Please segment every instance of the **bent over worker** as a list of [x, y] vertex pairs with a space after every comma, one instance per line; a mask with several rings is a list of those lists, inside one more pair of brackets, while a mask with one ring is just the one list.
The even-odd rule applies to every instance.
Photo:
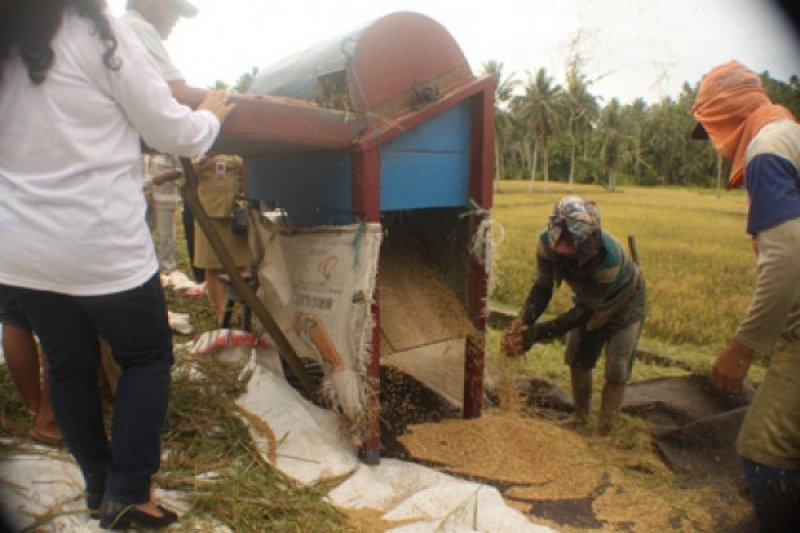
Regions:
[[[644, 280], [639, 269], [625, 248], [616, 238], [601, 230], [600, 215], [595, 203], [575, 196], [568, 196], [556, 202], [547, 227], [540, 233], [536, 248], [537, 276], [527, 296], [521, 314], [503, 334], [503, 347], [507, 356], [518, 356], [529, 350], [535, 343], [551, 340], [566, 334], [565, 362], [569, 365], [575, 413], [573, 425], [585, 425], [588, 420], [592, 390], [592, 371], [605, 347], [606, 356], [605, 377], [597, 429], [601, 434], [609, 431], [612, 416], [622, 404], [625, 385], [630, 378], [636, 346], [646, 311], [646, 293]], [[550, 321], [537, 322], [551, 300], [554, 287], [559, 287], [563, 281], [573, 290], [574, 307]]]

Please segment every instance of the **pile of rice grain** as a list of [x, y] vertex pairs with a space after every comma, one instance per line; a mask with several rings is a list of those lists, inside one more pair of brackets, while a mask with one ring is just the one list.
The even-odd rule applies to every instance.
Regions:
[[[740, 498], [720, 493], [728, 488], [684, 489], [677, 487], [671, 474], [664, 469], [647, 472], [631, 470], [631, 453], [610, 449], [614, 446], [610, 438], [596, 437], [587, 438], [548, 421], [522, 417], [512, 412], [488, 409], [482, 418], [469, 420], [452, 419], [410, 426], [408, 433], [398, 438], [414, 458], [441, 465], [440, 470], [490, 483], [499, 489], [513, 506], [529, 514], [534, 522], [549, 522], [533, 513], [535, 501], [591, 499], [591, 511], [607, 530], [659, 531], [676, 529], [683, 530], [712, 531], [716, 530], [715, 516], [724, 516], [727, 522], [745, 516], [748, 510]], [[557, 529], [569, 531], [569, 527], [554, 520]]]

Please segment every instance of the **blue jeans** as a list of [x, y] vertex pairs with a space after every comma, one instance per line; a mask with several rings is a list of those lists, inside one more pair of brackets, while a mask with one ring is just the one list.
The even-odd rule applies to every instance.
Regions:
[[[172, 364], [172, 335], [168, 323], [166, 303], [157, 272], [147, 283], [131, 290], [100, 296], [78, 296], [6, 286], [0, 288], [16, 300], [39, 338], [49, 363], [49, 378], [54, 414], [68, 446], [84, 475], [87, 493], [104, 494], [104, 499], [131, 504], [149, 502], [152, 475], [158, 471], [160, 464], [160, 435], [165, 421], [170, 383], [170, 368]], [[110, 443], [105, 431], [98, 380], [100, 353], [98, 335], [111, 346], [114, 358], [121, 370], [113, 407], [113, 419]]]
[[760, 533], [776, 533], [800, 531], [800, 472], [773, 467], [742, 458], [743, 469], [751, 492], [751, 496]]

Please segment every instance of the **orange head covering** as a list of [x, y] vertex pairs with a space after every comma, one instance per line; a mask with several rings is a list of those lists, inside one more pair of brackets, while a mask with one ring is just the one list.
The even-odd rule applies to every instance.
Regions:
[[759, 76], [737, 61], [732, 60], [711, 70], [702, 80], [696, 99], [691, 111], [695, 118], [702, 124], [715, 148], [721, 156], [733, 162], [727, 190], [740, 186], [744, 178], [746, 149], [752, 139], [765, 124], [780, 119], [796, 120], [791, 112], [783, 106], [773, 104], [765, 92]]

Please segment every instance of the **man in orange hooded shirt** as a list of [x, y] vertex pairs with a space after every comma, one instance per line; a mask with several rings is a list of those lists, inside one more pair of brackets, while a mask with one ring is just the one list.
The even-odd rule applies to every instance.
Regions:
[[737, 441], [737, 450], [742, 459], [760, 529], [764, 531], [800, 531], [800, 361], [800, 173], [800, 126], [789, 110], [770, 101], [758, 76], [736, 61], [730, 61], [711, 70], [702, 80], [692, 112], [718, 152], [733, 164], [727, 189], [745, 184], [749, 201], [747, 231], [753, 236], [758, 270], [755, 291], [748, 311], [727, 347], [718, 356], [712, 368], [712, 382], [724, 392], [739, 392], [755, 352], [771, 358], [769, 369], [744, 419]]

